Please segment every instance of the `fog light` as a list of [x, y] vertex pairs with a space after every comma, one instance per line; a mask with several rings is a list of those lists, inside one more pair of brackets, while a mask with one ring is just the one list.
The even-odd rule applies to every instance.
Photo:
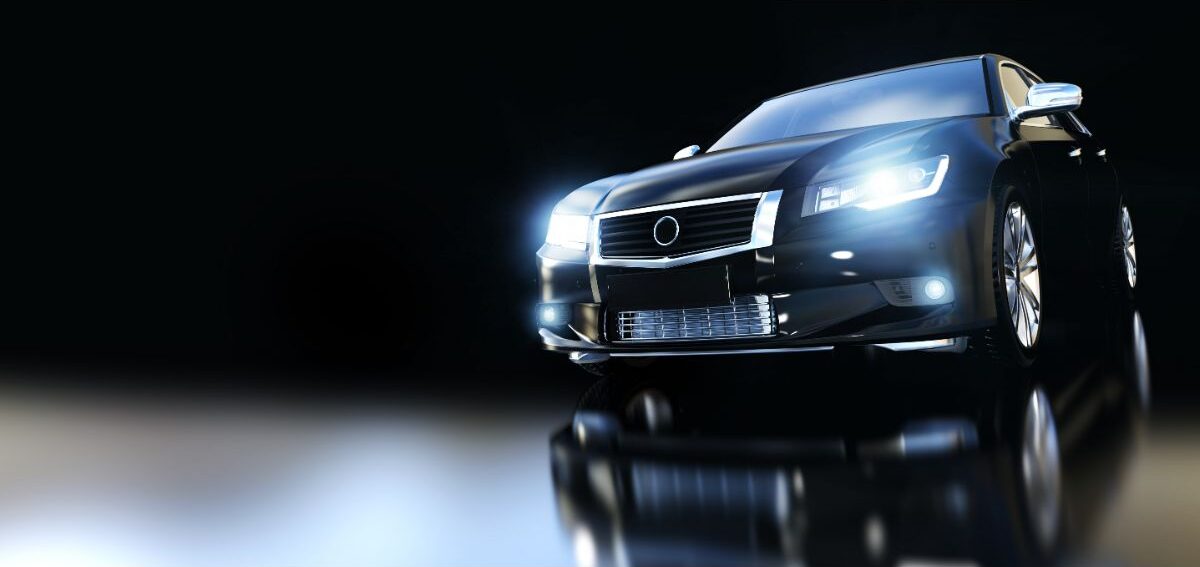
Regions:
[[924, 292], [929, 299], [936, 301], [945, 296], [946, 292], [946, 286], [941, 280], [935, 279], [929, 279], [924, 286]]
[[941, 305], [953, 303], [955, 299], [955, 290], [953, 284], [946, 278], [938, 276], [921, 276], [917, 277], [889, 279], [885, 280], [875, 280], [875, 284], [889, 304], [902, 307]]
[[539, 325], [545, 327], [556, 327], [566, 325], [570, 319], [570, 308], [569, 304], [543, 304], [538, 306], [536, 312]]

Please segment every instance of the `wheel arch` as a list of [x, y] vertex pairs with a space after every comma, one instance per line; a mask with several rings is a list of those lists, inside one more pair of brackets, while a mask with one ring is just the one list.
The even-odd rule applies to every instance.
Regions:
[[[1042, 227], [1044, 208], [1042, 200], [1042, 190], [1033, 156], [1027, 145], [1023, 144], [1012, 144], [1006, 151], [1007, 157], [997, 164], [990, 187], [989, 203], [995, 203], [995, 194], [1009, 186], [1014, 186], [1022, 198], [1024, 204], [1034, 212], [1035, 230], [1041, 231]], [[994, 217], [994, 210], [989, 211]]]

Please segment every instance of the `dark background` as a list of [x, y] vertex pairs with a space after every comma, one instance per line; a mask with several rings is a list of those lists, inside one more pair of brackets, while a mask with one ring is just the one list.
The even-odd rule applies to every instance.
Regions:
[[499, 384], [542, 388], [564, 379], [585, 380], [563, 360], [538, 350], [530, 313], [536, 300], [534, 257], [554, 201], [584, 182], [666, 161], [682, 145], [708, 145], [731, 121], [766, 97], [811, 84], [919, 61], [990, 51], [1012, 56], [1049, 80], [1073, 82], [1085, 89], [1081, 120], [1105, 142], [1133, 206], [1142, 263], [1139, 288], [1158, 392], [1193, 393], [1190, 331], [1196, 315], [1191, 275], [1196, 262], [1195, 99], [1189, 17], [1160, 9], [1047, 8], [1040, 5], [855, 5], [689, 6], [659, 13], [600, 5], [521, 12], [453, 4], [439, 13], [117, 14], [47, 22], [13, 51], [19, 73], [8, 86], [22, 96], [9, 110], [16, 122], [12, 183], [6, 183], [0, 215], [4, 270], [0, 283], [0, 353], [11, 364], [117, 365], [177, 369], [253, 368], [358, 371], [390, 384], [431, 385], [470, 395]]

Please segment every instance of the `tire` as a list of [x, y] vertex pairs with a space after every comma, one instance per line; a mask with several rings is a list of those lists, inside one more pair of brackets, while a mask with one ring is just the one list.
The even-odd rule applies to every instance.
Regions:
[[1015, 187], [1007, 186], [995, 193], [993, 226], [991, 275], [996, 311], [996, 324], [972, 339], [972, 351], [1010, 366], [1027, 367], [1033, 364], [1044, 318], [1036, 233], [1039, 232], [1028, 208]]
[[586, 372], [594, 376], [601, 377], [609, 377], [613, 372], [613, 365], [611, 360], [602, 362], [577, 364], [579, 367]]

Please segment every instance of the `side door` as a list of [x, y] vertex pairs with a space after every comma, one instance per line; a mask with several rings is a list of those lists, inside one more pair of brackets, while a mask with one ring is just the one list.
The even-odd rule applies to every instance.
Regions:
[[1082, 158], [1085, 166], [1089, 195], [1088, 220], [1090, 238], [1093, 244], [1095, 263], [1100, 269], [1106, 269], [1110, 266], [1112, 250], [1112, 239], [1116, 233], [1121, 195], [1119, 191], [1117, 175], [1108, 159], [1106, 146], [1086, 128], [1074, 113], [1067, 113], [1063, 118], [1064, 124], [1077, 133], [1084, 142]]

